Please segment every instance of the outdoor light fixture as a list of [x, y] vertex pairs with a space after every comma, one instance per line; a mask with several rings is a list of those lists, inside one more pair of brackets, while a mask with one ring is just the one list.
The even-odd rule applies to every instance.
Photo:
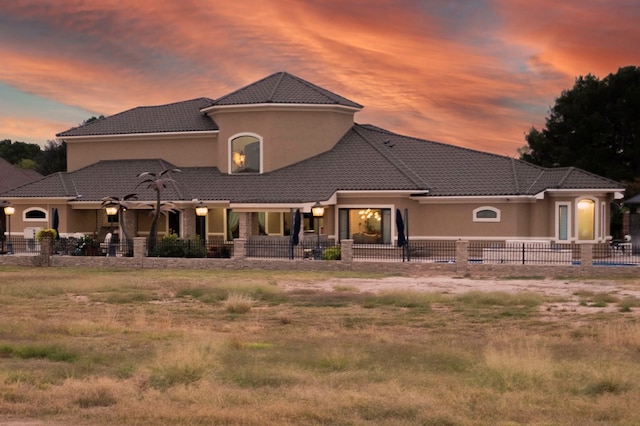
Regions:
[[324, 214], [324, 207], [317, 201], [311, 208], [313, 216], [317, 219], [317, 244], [314, 259], [319, 260], [321, 255], [320, 240], [320, 218], [322, 218]]
[[116, 215], [118, 212], [118, 205], [106, 205], [105, 210], [106, 214], [110, 217], [109, 224], [110, 222], [110, 231], [111, 237], [108, 242], [108, 256], [110, 257], [115, 256], [115, 246], [113, 242], [114, 241], [113, 234], [113, 220], [111, 217]]
[[195, 212], [197, 216], [201, 217], [206, 216], [208, 212], [208, 208], [204, 204], [203, 202], [199, 202], [196, 206], [195, 208]]
[[199, 229], [199, 233], [202, 245], [206, 244], [206, 227], [205, 218], [208, 213], [208, 209], [206, 205], [201, 201], [195, 206], [195, 212], [197, 217], [199, 221], [198, 225]]
[[7, 244], [7, 250], [9, 254], [13, 254], [13, 247], [11, 239], [11, 217], [15, 212], [15, 208], [12, 206], [8, 206], [4, 207], [4, 214], [8, 217], [8, 223]]
[[109, 216], [113, 216], [117, 214], [118, 210], [118, 207], [116, 206], [108, 206], [106, 207], [105, 208], [106, 214]]
[[311, 208], [313, 216], [317, 218], [322, 217], [323, 217], [325, 208], [318, 202], [316, 202]]

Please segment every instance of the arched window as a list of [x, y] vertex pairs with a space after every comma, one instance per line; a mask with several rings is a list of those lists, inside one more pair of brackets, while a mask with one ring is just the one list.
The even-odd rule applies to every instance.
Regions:
[[488, 206], [483, 206], [473, 210], [473, 222], [500, 222], [500, 210], [496, 208]]
[[47, 211], [41, 208], [35, 207], [24, 210], [23, 215], [23, 220], [26, 222], [41, 222], [47, 220]]
[[235, 135], [230, 140], [230, 150], [229, 167], [230, 173], [261, 173], [262, 169], [262, 140], [257, 135], [249, 134]]
[[577, 201], [577, 218], [578, 240], [595, 240], [595, 222], [596, 218], [595, 201], [584, 198]]

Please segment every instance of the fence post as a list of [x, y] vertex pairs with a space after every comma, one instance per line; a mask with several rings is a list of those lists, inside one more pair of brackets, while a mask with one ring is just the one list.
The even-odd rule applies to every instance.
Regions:
[[347, 240], [341, 240], [341, 261], [348, 263], [351, 263], [353, 260], [353, 242], [352, 238]]
[[593, 249], [594, 245], [590, 243], [580, 244], [581, 268], [584, 272], [591, 272], [593, 265]]
[[234, 245], [233, 256], [234, 259], [244, 259], [246, 256], [246, 239], [242, 238], [238, 238], [233, 240]]
[[41, 256], [41, 266], [51, 266], [51, 258], [53, 250], [53, 240], [51, 234], [43, 234], [40, 242], [41, 246], [40, 252]]
[[468, 273], [469, 245], [469, 241], [457, 240], [455, 248], [456, 250], [456, 273], [465, 275]]
[[133, 240], [133, 257], [136, 258], [142, 258], [145, 256], [146, 246], [146, 238], [142, 237], [134, 237]]

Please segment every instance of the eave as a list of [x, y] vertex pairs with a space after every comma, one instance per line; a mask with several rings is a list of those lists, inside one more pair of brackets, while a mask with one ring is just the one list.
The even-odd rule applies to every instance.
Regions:
[[67, 136], [61, 137], [56, 137], [57, 141], [76, 142], [80, 142], [96, 140], [111, 140], [124, 139], [128, 140], [169, 139], [178, 137], [183, 138], [195, 138], [210, 135], [218, 136], [219, 132], [217, 129], [212, 131], [198, 131], [176, 132], [141, 133], [108, 134], [96, 135]]
[[211, 115], [218, 113], [230, 113], [239, 111], [246, 112], [282, 111], [286, 112], [293, 111], [303, 111], [308, 112], [332, 110], [337, 112], [348, 113], [354, 113], [359, 111], [363, 108], [359, 108], [337, 104], [306, 104], [284, 103], [263, 103], [259, 104], [248, 104], [226, 105], [216, 105], [199, 110], [203, 113]]

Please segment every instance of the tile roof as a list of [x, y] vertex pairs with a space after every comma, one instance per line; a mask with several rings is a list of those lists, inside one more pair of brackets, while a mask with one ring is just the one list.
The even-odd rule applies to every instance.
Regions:
[[184, 132], [218, 131], [218, 126], [210, 117], [200, 112], [200, 109], [207, 105], [211, 104], [212, 100], [208, 98], [198, 98], [190, 100], [157, 106], [148, 106], [138, 107], [79, 126], [57, 134], [59, 138], [78, 136], [137, 134]]
[[339, 105], [361, 109], [361, 105], [300, 78], [285, 72], [278, 72], [215, 100], [209, 106], [247, 105], [268, 103], [279, 104], [314, 104]]
[[[329, 199], [336, 191], [408, 191], [418, 193], [428, 192], [428, 197], [497, 196], [535, 195], [547, 189], [585, 189], [620, 190], [622, 184], [575, 168], [547, 169], [512, 158], [400, 135], [369, 125], [355, 125], [331, 150], [284, 168], [263, 174], [230, 175], [221, 173], [216, 167], [188, 167], [170, 176], [175, 180], [163, 193], [164, 200], [187, 201], [195, 198], [208, 201], [222, 200], [234, 203], [298, 203]], [[138, 185], [141, 180], [136, 176], [143, 171], [157, 172], [176, 166], [160, 159], [154, 160], [124, 160], [102, 161], [70, 173], [56, 173], [32, 184], [19, 187], [1, 195], [5, 197], [67, 197], [85, 201], [99, 201], [104, 197], [137, 193], [141, 201], [154, 202], [154, 191]]]
[[36, 180], [42, 178], [41, 174], [33, 170], [23, 169], [13, 165], [4, 159], [0, 157], [0, 193], [4, 192], [10, 189]]

